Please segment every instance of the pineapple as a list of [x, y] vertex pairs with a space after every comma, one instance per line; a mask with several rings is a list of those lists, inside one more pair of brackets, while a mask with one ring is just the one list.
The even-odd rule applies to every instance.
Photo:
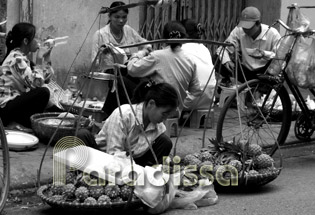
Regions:
[[52, 200], [57, 201], [64, 201], [64, 197], [61, 195], [53, 195], [51, 198]]
[[274, 162], [273, 157], [272, 159], [269, 155], [265, 154], [260, 154], [262, 155], [257, 156], [255, 160], [254, 161], [255, 165], [257, 168], [258, 169], [262, 169], [270, 167], [272, 167]]
[[193, 155], [189, 154], [185, 156], [183, 161], [184, 163], [184, 165], [198, 165], [202, 162], [200, 160]]
[[207, 161], [213, 161], [214, 158], [212, 154], [208, 151], [203, 151], [205, 152], [201, 152], [200, 155], [200, 159], [202, 162]]
[[122, 203], [123, 201], [124, 200], [120, 197], [117, 197], [113, 199], [112, 202], [115, 203]]
[[104, 194], [108, 196], [112, 199], [114, 199], [120, 196], [121, 192], [119, 187], [116, 185], [107, 185], [104, 190]]
[[97, 204], [97, 203], [96, 199], [92, 197], [89, 197], [85, 199], [84, 202], [86, 204]]
[[55, 195], [62, 195], [64, 191], [64, 185], [52, 185], [50, 191], [51, 189], [52, 194]]
[[251, 170], [248, 172], [248, 176], [257, 176], [259, 173], [255, 170]]
[[121, 190], [121, 195], [120, 195], [123, 200], [126, 201], [130, 198], [129, 197], [133, 192], [131, 187], [127, 185], [123, 185], [120, 190]]
[[78, 188], [77, 188], [75, 192], [75, 194], [76, 198], [80, 200], [80, 201], [84, 201], [87, 197], [88, 199], [89, 192], [87, 188], [82, 186]]
[[228, 165], [235, 167], [239, 173], [242, 169], [242, 165], [241, 161], [237, 160], [231, 160]]
[[76, 188], [74, 185], [75, 184], [69, 184], [65, 185], [63, 192], [63, 194], [65, 197], [66, 198], [73, 198], [75, 196], [75, 192]]
[[98, 199], [98, 203], [103, 204], [110, 204], [111, 202], [110, 196], [109, 198], [107, 195], [101, 195]]
[[90, 186], [89, 189], [89, 195], [94, 198], [97, 199], [102, 195], [104, 194], [104, 188], [101, 186]]
[[256, 144], [249, 144], [247, 154], [252, 157], [258, 156], [262, 154], [262, 149], [260, 145]]
[[70, 171], [66, 173], [66, 183], [69, 184], [75, 184], [76, 182], [77, 176], [75, 172], [74, 171]]

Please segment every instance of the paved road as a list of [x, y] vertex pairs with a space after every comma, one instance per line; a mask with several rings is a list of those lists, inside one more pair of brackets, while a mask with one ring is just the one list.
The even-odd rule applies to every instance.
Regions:
[[[285, 214], [289, 215], [293, 214], [306, 215], [313, 215], [315, 210], [314, 200], [315, 198], [315, 182], [314, 184], [315, 155], [312, 151], [306, 156], [291, 157], [283, 160], [283, 170], [276, 180], [265, 186], [260, 189], [244, 192], [234, 192], [222, 191], [218, 192], [219, 199], [219, 203], [213, 206], [201, 208], [197, 210], [175, 210], [164, 213], [166, 215], [194, 215], [198, 212], [198, 215], [214, 214], [219, 215], [233, 214], [238, 215], [251, 215], [255, 214], [259, 215], [268, 214]], [[22, 203], [16, 204], [8, 203], [5, 209], [5, 215], [30, 215], [49, 215], [58, 213], [62, 213], [53, 209], [50, 206], [42, 204], [40, 200], [35, 196], [29, 196], [22, 199]], [[118, 213], [122, 215], [127, 213]], [[70, 214], [78, 214], [73, 212]], [[136, 214], [144, 214], [139, 212]], [[135, 214], [131, 212], [128, 214]]]

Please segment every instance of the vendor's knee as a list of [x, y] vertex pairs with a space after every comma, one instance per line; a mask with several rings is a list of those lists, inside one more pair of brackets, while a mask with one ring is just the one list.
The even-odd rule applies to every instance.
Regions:
[[89, 130], [85, 129], [81, 129], [79, 130], [78, 131], [77, 136], [80, 140], [84, 142], [85, 145], [90, 147], [95, 148], [97, 149], [98, 147], [95, 141], [95, 139], [93, 135]]

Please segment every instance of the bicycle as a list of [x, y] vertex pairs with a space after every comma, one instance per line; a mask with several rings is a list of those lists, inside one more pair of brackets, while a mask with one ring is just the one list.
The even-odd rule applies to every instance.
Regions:
[[[315, 34], [315, 30], [309, 30], [305, 32], [301, 32], [290, 28], [280, 20], [276, 21], [290, 33], [284, 36], [294, 36], [293, 42], [290, 46], [289, 50], [285, 55], [279, 75], [275, 76], [266, 73], [258, 76], [258, 78], [244, 83], [237, 88], [227, 99], [221, 110], [217, 123], [216, 138], [221, 141], [236, 141], [245, 140], [251, 143], [256, 143], [260, 145], [266, 153], [273, 155], [279, 147], [284, 144], [290, 130], [292, 109], [290, 96], [285, 84], [288, 86], [301, 110], [301, 112], [297, 118], [294, 129], [296, 137], [301, 140], [309, 140], [314, 131], [315, 127], [315, 118], [309, 109], [298, 87], [291, 82], [286, 72], [286, 69], [291, 58], [292, 53], [299, 37], [301, 36], [306, 37]], [[245, 95], [245, 107], [240, 108], [240, 95]], [[312, 88], [308, 90], [315, 96], [315, 92]], [[239, 127], [235, 125], [235, 121], [239, 121]], [[237, 100], [237, 109], [233, 106]]]
[[[10, 177], [10, 173], [9, 152], [9, 147], [7, 141], [5, 129], [0, 118], [0, 159], [3, 161], [0, 161], [0, 213], [1, 213], [5, 205], [8, 195], [9, 191]], [[1, 32], [0, 33], [0, 38], [5, 38], [6, 34]], [[0, 25], [2, 25], [6, 23], [6, 21], [0, 23]], [[0, 71], [1, 73], [1, 69], [0, 67]]]
[[1, 119], [0, 120], [0, 152], [0, 159], [2, 160], [0, 163], [0, 212], [2, 211], [5, 205], [8, 196], [10, 180], [10, 172], [9, 153], [9, 149], [6, 136], [6, 133], [3, 125]]

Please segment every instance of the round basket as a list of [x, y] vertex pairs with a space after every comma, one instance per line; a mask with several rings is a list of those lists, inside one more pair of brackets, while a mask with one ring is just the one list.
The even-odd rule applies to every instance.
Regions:
[[[66, 136], [74, 136], [75, 134], [77, 124], [79, 123], [79, 128], [84, 128], [90, 130], [92, 129], [91, 120], [85, 117], [81, 117], [75, 116], [74, 118], [68, 117], [65, 118], [57, 116], [61, 113], [55, 112], [49, 112], [47, 113], [43, 113], [35, 114], [31, 116], [31, 120], [32, 128], [35, 134], [39, 139], [42, 143], [47, 144], [57, 129], [58, 129], [51, 143], [53, 145], [57, 142], [62, 138]], [[57, 124], [52, 124], [44, 123], [48, 121], [46, 120], [59, 120], [58, 122], [62, 120], [63, 121], [61, 125]]]
[[50, 185], [42, 185], [37, 191], [37, 195], [45, 202], [52, 207], [56, 208], [60, 208], [68, 210], [96, 210], [100, 209], [115, 210], [136, 209], [142, 207], [143, 205], [142, 201], [139, 199], [134, 200], [129, 202], [125, 201], [126, 202], [112, 203], [101, 203], [93, 204], [79, 203], [75, 203], [68, 201], [58, 201], [49, 196], [49, 189]]
[[[263, 173], [255, 175], [239, 175], [237, 179], [238, 184], [235, 186], [230, 184], [229, 186], [223, 186], [216, 180], [214, 181], [214, 185], [217, 187], [227, 187], [230, 189], [231, 187], [235, 187], [236, 189], [240, 188], [242, 189], [247, 188], [251, 188], [256, 187], [254, 188], [260, 187], [269, 183], [276, 179], [279, 175], [281, 171], [281, 168], [275, 168], [274, 170], [267, 173]], [[231, 177], [224, 177], [225, 180], [232, 180]]]

